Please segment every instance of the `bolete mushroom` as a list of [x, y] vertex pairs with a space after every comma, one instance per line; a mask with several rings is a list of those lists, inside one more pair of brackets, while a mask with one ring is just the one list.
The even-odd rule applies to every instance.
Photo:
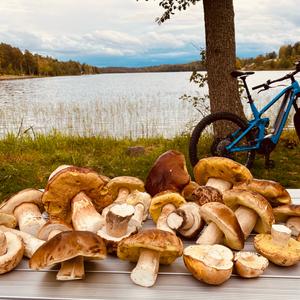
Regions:
[[205, 185], [210, 186], [216, 188], [221, 192], [228, 190], [234, 185], [250, 181], [253, 177], [251, 173], [248, 168], [243, 165], [228, 158], [222, 157], [208, 157], [202, 159], [198, 161], [194, 168], [194, 172], [195, 180], [199, 185]]
[[183, 247], [181, 240], [175, 235], [169, 232], [156, 229], [150, 229], [141, 231], [136, 234], [126, 238], [121, 241], [118, 246], [117, 253], [118, 257], [123, 260], [128, 260], [131, 262], [137, 262], [136, 266], [131, 273], [131, 279], [135, 284], [146, 287], [153, 286], [156, 280], [159, 268], [159, 264], [169, 265], [178, 257], [182, 255]]
[[108, 195], [108, 191], [106, 187], [109, 179], [105, 176], [100, 175], [91, 169], [72, 166], [63, 168], [54, 174], [48, 182], [41, 200], [50, 216], [62, 219], [69, 223], [71, 222], [71, 201], [75, 196], [81, 192], [84, 192], [92, 201], [97, 211], [101, 212], [103, 208], [112, 203], [113, 199]]
[[185, 200], [179, 193], [175, 192], [166, 191], [158, 194], [154, 197], [152, 198], [149, 210], [149, 212], [153, 221], [157, 224], [157, 228], [163, 230], [168, 231], [172, 233], [174, 233], [174, 231], [168, 226], [167, 222], [167, 218], [170, 213], [174, 211], [186, 202]]
[[223, 203], [223, 199], [222, 194], [219, 190], [213, 187], [209, 186], [198, 186], [192, 193], [189, 198], [189, 202], [190, 201], [194, 202], [201, 206], [206, 203], [211, 202], [219, 202]]
[[192, 202], [188, 202], [183, 204], [173, 212], [167, 216], [167, 225], [172, 229], [177, 231], [181, 235], [186, 238], [192, 239], [199, 234], [203, 227], [205, 223], [201, 217], [200, 212], [200, 208], [198, 204]]
[[71, 231], [74, 229], [70, 225], [59, 219], [52, 218], [46, 222], [43, 227], [39, 230], [38, 234], [38, 238], [45, 241], [49, 240], [54, 236], [59, 233], [65, 231]]
[[153, 197], [157, 194], [165, 191], [180, 192], [190, 181], [190, 176], [187, 171], [185, 158], [183, 154], [174, 150], [170, 150], [160, 155], [154, 163], [146, 179], [145, 188], [148, 193]]
[[291, 237], [291, 230], [284, 225], [277, 224], [273, 224], [272, 227], [271, 234], [259, 234], [255, 236], [254, 241], [254, 246], [256, 251], [268, 259], [272, 262], [277, 265], [284, 266], [290, 266], [298, 263], [300, 259], [300, 243]]
[[41, 191], [34, 189], [26, 189], [19, 192], [3, 202], [0, 206], [0, 212], [14, 215], [17, 221], [20, 231], [25, 232], [37, 237], [38, 230], [47, 222], [43, 218], [40, 209], [42, 207], [42, 203], [41, 199], [43, 194]]
[[238, 221], [241, 227], [244, 234], [246, 240], [254, 228], [257, 233], [270, 233], [272, 225], [275, 221], [271, 205], [262, 195], [256, 192], [244, 190], [236, 189], [231, 189], [223, 193], [223, 197], [224, 203], [228, 206], [234, 211]]
[[235, 253], [234, 258], [234, 264], [235, 270], [239, 276], [246, 278], [252, 278], [259, 277], [265, 270], [268, 267], [269, 263], [268, 259], [254, 252], [242, 251], [240, 252]]
[[[66, 231], [58, 234], [46, 242], [34, 253], [29, 262], [29, 267], [32, 269], [37, 270], [45, 268], [55, 264], [65, 262], [80, 256], [92, 259], [104, 259], [106, 256], [106, 247], [101, 237], [94, 233], [86, 231]], [[79, 260], [79, 264], [74, 264], [74, 260], [72, 261], [70, 271], [69, 269], [69, 274], [66, 274], [69, 281], [71, 276], [73, 279], [82, 278], [82, 271], [83, 265], [80, 258]], [[64, 274], [62, 275], [58, 273], [59, 280], [64, 280]]]
[[201, 216], [209, 225], [202, 231], [200, 236], [196, 242], [197, 244], [206, 245], [221, 244], [225, 243], [229, 247], [236, 250], [241, 250], [244, 246], [244, 235], [236, 217], [233, 211], [228, 207], [226, 205], [219, 202], [209, 202], [200, 207]]
[[214, 245], [192, 245], [185, 248], [183, 252], [183, 258], [185, 265], [195, 278], [208, 284], [215, 285], [219, 285], [223, 283], [228, 280], [231, 276], [233, 267], [233, 255], [232, 251], [228, 248], [221, 245], [216, 244]]
[[194, 181], [191, 181], [182, 189], [181, 194], [185, 199], [187, 201], [193, 201], [193, 195], [192, 197], [194, 191], [199, 187], [199, 184]]
[[275, 207], [280, 205], [289, 204], [291, 203], [291, 198], [287, 190], [279, 183], [274, 181], [269, 180], [255, 179], [255, 178], [250, 181], [246, 182], [237, 185], [233, 188], [248, 190], [256, 192], [260, 194], [266, 198], [270, 203], [272, 207]]
[[15, 228], [17, 224], [17, 221], [14, 215], [12, 214], [11, 214], [0, 212], [0, 225], [3, 225], [10, 228]]
[[4, 232], [0, 231], [0, 274], [3, 274], [8, 272], [15, 268], [20, 262], [22, 259], [24, 252], [24, 246], [22, 240], [16, 235], [10, 232]]

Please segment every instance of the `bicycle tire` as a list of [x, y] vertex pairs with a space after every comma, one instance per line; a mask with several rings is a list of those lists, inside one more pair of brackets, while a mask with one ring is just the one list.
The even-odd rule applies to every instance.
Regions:
[[[218, 112], [209, 115], [203, 118], [195, 127], [192, 133], [189, 144], [189, 157], [191, 165], [195, 166], [199, 160], [197, 150], [198, 143], [201, 135], [204, 129], [208, 126], [217, 121], [225, 120], [230, 121], [235, 124], [243, 130], [245, 130], [248, 126], [247, 122], [238, 116], [232, 113], [228, 112]], [[244, 164], [244, 165], [250, 169], [252, 167], [255, 157], [255, 150], [248, 151], [247, 159]], [[253, 140], [253, 136], [250, 132], [247, 136], [247, 141], [251, 142]]]

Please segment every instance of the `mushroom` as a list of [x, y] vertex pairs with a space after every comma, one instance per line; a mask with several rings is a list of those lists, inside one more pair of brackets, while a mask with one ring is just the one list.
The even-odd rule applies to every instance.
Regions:
[[175, 192], [166, 191], [158, 194], [154, 197], [152, 198], [149, 210], [149, 212], [151, 216], [153, 221], [157, 224], [157, 228], [163, 230], [168, 231], [172, 233], [174, 233], [174, 231], [168, 226], [167, 222], [167, 218], [170, 213], [174, 211], [183, 204], [187, 202], [185, 200], [179, 193]]
[[209, 202], [200, 207], [201, 217], [205, 220], [208, 225], [202, 232], [196, 243], [202, 245], [210, 245], [224, 243], [229, 247], [236, 250], [241, 250], [244, 246], [244, 235], [236, 217], [233, 211], [228, 207], [226, 205], [219, 202]]
[[24, 232], [14, 229], [6, 227], [2, 225], [0, 225], [0, 231], [5, 232], [9, 232], [14, 234], [21, 238], [24, 244], [25, 249], [24, 251], [24, 255], [29, 258], [30, 258], [33, 254], [45, 241], [39, 239], [35, 237], [28, 233]]
[[191, 239], [198, 235], [204, 226], [204, 222], [200, 214], [200, 208], [198, 204], [192, 202], [188, 202], [183, 204], [173, 212], [167, 216], [167, 224], [171, 229], [175, 230], [179, 233], [186, 238]]
[[259, 234], [255, 236], [254, 241], [254, 246], [257, 252], [264, 256], [272, 262], [277, 265], [284, 266], [290, 266], [298, 263], [300, 259], [300, 242], [296, 241], [297, 240], [291, 238], [291, 230], [284, 225], [277, 224], [273, 224], [272, 227], [271, 234]]
[[126, 199], [130, 193], [131, 193], [136, 190], [142, 192], [145, 190], [143, 181], [142, 181], [138, 178], [130, 176], [120, 176], [112, 179], [110, 181], [107, 185], [107, 188], [113, 200], [113, 202], [102, 211], [102, 215], [105, 219], [107, 213], [110, 209], [110, 208], [116, 204], [119, 204], [126, 203]]
[[148, 193], [153, 197], [157, 194], [166, 191], [180, 192], [190, 181], [190, 176], [187, 171], [185, 158], [183, 154], [177, 151], [173, 150], [169, 150], [158, 157], [150, 171], [146, 179], [145, 188]]
[[223, 157], [209, 157], [199, 160], [194, 168], [194, 172], [195, 180], [199, 185], [205, 185], [210, 186], [216, 188], [221, 192], [228, 190], [234, 185], [250, 181], [253, 178], [251, 172], [243, 165], [230, 159]]
[[74, 229], [70, 225], [59, 219], [51, 218], [50, 220], [45, 223], [43, 227], [39, 230], [38, 234], [38, 238], [45, 241], [49, 240], [54, 236], [59, 233], [65, 231], [71, 231]]
[[12, 214], [11, 214], [0, 212], [0, 225], [3, 225], [10, 228], [15, 228], [17, 224], [17, 221], [14, 215]]
[[[83, 264], [81, 264], [81, 258], [80, 257], [77, 264], [74, 263], [74, 259], [81, 256], [93, 259], [104, 259], [106, 256], [106, 248], [102, 239], [94, 233], [86, 231], [66, 231], [58, 234], [46, 242], [34, 253], [29, 262], [29, 267], [32, 269], [37, 270], [45, 268], [57, 263], [61, 263], [72, 259], [71, 264], [72, 268], [70, 268], [68, 274], [62, 274], [58, 273], [57, 279], [64, 280], [64, 275], [69, 281], [72, 276], [75, 279], [82, 279], [82, 272]], [[66, 272], [67, 268], [64, 269]]]
[[100, 175], [91, 169], [72, 166], [63, 168], [55, 173], [48, 182], [42, 197], [42, 201], [46, 210], [50, 216], [62, 219], [69, 223], [71, 222], [71, 212], [70, 207], [71, 201], [78, 193], [83, 192], [90, 198], [95, 206], [97, 211], [101, 212], [103, 208], [110, 204], [113, 200], [108, 193], [108, 189], [106, 187], [109, 179], [105, 176]]
[[134, 206], [135, 210], [134, 214], [130, 220], [130, 224], [134, 226], [139, 230], [142, 226], [142, 222], [146, 220], [148, 216], [149, 209], [151, 201], [151, 197], [148, 193], [135, 190], [134, 192], [130, 193], [126, 199], [126, 203]]
[[14, 215], [17, 221], [20, 230], [24, 232], [28, 233], [36, 237], [39, 230], [46, 222], [43, 218], [39, 207], [42, 207], [42, 203], [41, 198], [43, 193], [41, 191], [34, 189], [26, 189], [19, 192], [11, 197], [1, 204], [0, 208], [0, 212]]
[[285, 204], [290, 204], [291, 202], [291, 198], [288, 192], [280, 183], [273, 181], [269, 180], [253, 179], [251, 181], [236, 185], [234, 188], [248, 190], [256, 192], [260, 194], [266, 198], [270, 203], [272, 207], [274, 207]]
[[199, 184], [194, 181], [191, 181], [182, 189], [181, 194], [185, 199], [187, 201], [193, 201], [192, 195], [193, 195], [194, 190], [196, 190], [199, 186]]
[[223, 283], [229, 279], [232, 273], [233, 265], [233, 255], [232, 251], [228, 248], [221, 245], [216, 244], [214, 245], [192, 245], [185, 248], [183, 254], [183, 258], [185, 265], [195, 278], [208, 284], [215, 285], [219, 285]]
[[269, 263], [268, 259], [254, 252], [253, 252], [241, 251], [243, 252], [239, 252], [235, 253], [234, 258], [234, 264], [235, 270], [241, 277], [248, 278], [252, 278], [259, 277], [265, 270], [268, 267]]
[[223, 197], [224, 203], [228, 206], [234, 211], [238, 221], [241, 227], [244, 234], [246, 240], [254, 228], [257, 233], [270, 233], [272, 225], [275, 221], [271, 205], [262, 195], [256, 192], [236, 189], [232, 189], [224, 192]]
[[122, 204], [116, 204], [112, 206], [106, 215], [106, 223], [97, 233], [100, 237], [104, 239], [107, 249], [108, 253], [116, 253], [118, 243], [123, 239], [127, 237], [136, 232], [136, 225], [130, 225], [129, 222], [135, 211], [134, 206], [124, 203]]
[[21, 238], [14, 234], [10, 232], [4, 232], [0, 231], [0, 274], [3, 274], [8, 272], [15, 268], [20, 262], [22, 259], [24, 252], [24, 246], [22, 241]]
[[103, 216], [98, 213], [95, 208], [91, 200], [84, 192], [79, 192], [71, 201], [71, 217], [73, 226], [75, 230], [90, 231], [96, 233], [100, 228], [104, 226], [105, 222]]
[[300, 232], [300, 205], [291, 205], [285, 204], [287, 205], [284, 205], [273, 208], [273, 212], [275, 217], [276, 222], [280, 222], [285, 223], [286, 221], [286, 225], [292, 230], [292, 235], [297, 236]]
[[209, 186], [198, 186], [192, 193], [189, 199], [190, 199], [190, 201], [194, 202], [201, 206], [206, 203], [211, 202], [219, 202], [223, 203], [223, 199], [222, 194], [219, 190], [213, 187]]
[[121, 241], [118, 246], [117, 253], [118, 257], [123, 260], [128, 260], [131, 262], [137, 262], [136, 266], [131, 273], [131, 279], [135, 284], [146, 287], [153, 286], [156, 280], [159, 268], [159, 264], [169, 265], [178, 257], [182, 255], [183, 247], [181, 240], [175, 235], [171, 233], [157, 229], [150, 229], [141, 231], [136, 234], [126, 238]]

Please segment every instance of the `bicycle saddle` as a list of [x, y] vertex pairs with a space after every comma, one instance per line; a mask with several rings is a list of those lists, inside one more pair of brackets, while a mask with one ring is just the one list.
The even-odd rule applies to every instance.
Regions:
[[254, 74], [256, 72], [251, 71], [245, 72], [239, 70], [235, 70], [231, 72], [231, 76], [235, 78], [241, 77], [242, 76], [246, 76]]

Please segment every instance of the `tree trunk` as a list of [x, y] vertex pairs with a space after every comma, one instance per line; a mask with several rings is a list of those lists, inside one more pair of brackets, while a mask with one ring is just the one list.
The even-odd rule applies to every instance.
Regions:
[[233, 0], [203, 0], [204, 13], [205, 19], [206, 49], [206, 62], [211, 112], [224, 111], [235, 113], [240, 117], [245, 118], [245, 116], [238, 92], [238, 87], [237, 80], [233, 78], [230, 74], [235, 68], [236, 58], [234, 20]]

